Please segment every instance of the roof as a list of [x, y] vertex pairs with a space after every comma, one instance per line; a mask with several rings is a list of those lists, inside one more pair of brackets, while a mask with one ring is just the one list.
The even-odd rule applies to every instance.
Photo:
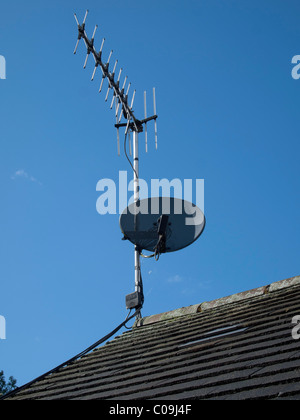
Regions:
[[58, 371], [15, 393], [10, 399], [50, 399], [85, 400], [104, 399], [133, 400], [160, 399], [169, 400], [214, 399], [300, 399], [300, 342], [295, 334], [300, 328], [292, 323], [294, 316], [300, 316], [300, 277], [294, 277], [270, 285], [216, 300], [141, 319], [134, 327], [97, 349]]

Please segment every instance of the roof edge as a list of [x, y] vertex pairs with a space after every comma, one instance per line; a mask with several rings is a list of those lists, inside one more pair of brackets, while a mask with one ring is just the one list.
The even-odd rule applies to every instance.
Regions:
[[221, 306], [226, 305], [260, 296], [293, 286], [300, 285], [300, 275], [272, 283], [269, 285], [260, 287], [214, 300], [173, 310], [155, 315], [148, 316], [140, 319], [134, 324], [133, 328], [156, 323], [162, 321], [171, 320], [169, 319], [177, 318], [181, 316], [194, 314], [217, 308]]

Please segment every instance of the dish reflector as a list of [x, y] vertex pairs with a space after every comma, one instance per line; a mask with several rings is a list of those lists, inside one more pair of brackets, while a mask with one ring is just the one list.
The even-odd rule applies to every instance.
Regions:
[[154, 198], [149, 198], [141, 200], [137, 204], [133, 203], [124, 210], [120, 217], [120, 227], [125, 239], [127, 239], [135, 245], [141, 250], [154, 251], [158, 242], [161, 216], [168, 216], [165, 231], [165, 245], [164, 252], [173, 252], [184, 248], [190, 245], [198, 239], [202, 233], [205, 227], [205, 217], [202, 211], [195, 205], [187, 201], [171, 197], [158, 197]]

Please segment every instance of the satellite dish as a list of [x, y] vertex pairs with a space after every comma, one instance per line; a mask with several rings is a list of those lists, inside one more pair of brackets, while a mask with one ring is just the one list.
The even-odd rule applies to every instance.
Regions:
[[137, 246], [139, 250], [146, 250], [152, 252], [156, 252], [159, 244], [159, 253], [172, 252], [182, 249], [190, 245], [198, 239], [202, 233], [205, 227], [205, 217], [202, 211], [195, 205], [187, 201], [175, 198], [165, 197], [157, 197], [140, 200], [137, 204], [133, 203], [124, 210], [120, 217], [120, 226], [125, 238]]

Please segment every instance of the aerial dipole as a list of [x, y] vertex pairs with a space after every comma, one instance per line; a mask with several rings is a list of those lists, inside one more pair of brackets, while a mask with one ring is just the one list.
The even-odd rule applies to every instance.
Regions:
[[[118, 62], [117, 59], [110, 71], [110, 62], [113, 52], [111, 50], [106, 62], [102, 61], [105, 38], [103, 38], [99, 52], [96, 49], [94, 43], [96, 33], [98, 26], [95, 26], [91, 39], [88, 38], [85, 28], [88, 11], [87, 9], [82, 25], [80, 24], [75, 13], [74, 15], [78, 29], [78, 37], [74, 52], [75, 55], [81, 38], [83, 40], [87, 50], [84, 66], [86, 68], [89, 56], [92, 54], [95, 62], [95, 66], [93, 72], [91, 80], [93, 81], [95, 77], [97, 69], [100, 68], [102, 76], [99, 89], [99, 94], [102, 90], [105, 79], [109, 82], [105, 98], [106, 103], [112, 90], [113, 95], [111, 100], [110, 109], [114, 108], [116, 121], [117, 135], [118, 155], [120, 155], [120, 136], [119, 132], [120, 128], [125, 128], [125, 147], [126, 145], [126, 137], [129, 136], [129, 145], [131, 153], [130, 131], [133, 135], [133, 165], [131, 164], [133, 170], [134, 190], [134, 204], [138, 209], [140, 200], [139, 193], [139, 133], [143, 132], [145, 126], [145, 143], [146, 153], [148, 150], [148, 142], [147, 123], [153, 119], [155, 126], [155, 146], [157, 150], [157, 122], [155, 88], [153, 88], [153, 105], [154, 115], [147, 117], [147, 113], [146, 92], [144, 92], [144, 118], [140, 120], [135, 117], [133, 106], [136, 92], [134, 89], [131, 100], [129, 102], [129, 91], [132, 83], [127, 84], [128, 76], [124, 78], [123, 83], [121, 83], [121, 78], [123, 69], [121, 67], [116, 80], [116, 73]], [[143, 289], [141, 273], [141, 266], [140, 262], [141, 250], [135, 245], [134, 257], [135, 265], [135, 293], [128, 295], [128, 309], [142, 307], [143, 303]], [[138, 216], [134, 219], [138, 224]], [[128, 157], [125, 149], [126, 158]], [[138, 318], [141, 316], [139, 312]]]

